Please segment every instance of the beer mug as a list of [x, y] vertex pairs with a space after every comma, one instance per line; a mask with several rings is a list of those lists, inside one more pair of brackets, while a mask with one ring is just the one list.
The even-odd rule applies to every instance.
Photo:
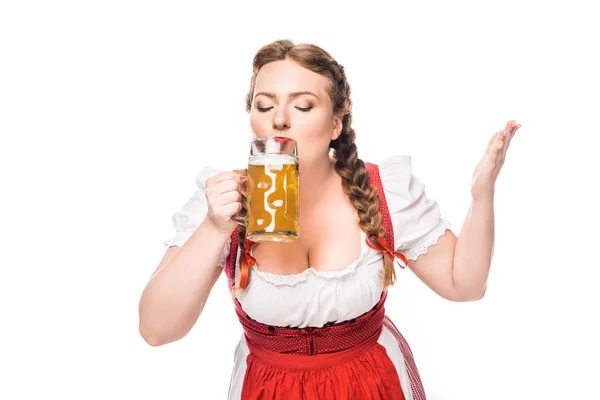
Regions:
[[232, 218], [240, 224], [246, 227], [246, 237], [253, 242], [291, 242], [299, 238], [299, 170], [296, 141], [287, 137], [270, 136], [272, 137], [254, 138], [251, 143], [250, 154], [247, 169], [234, 171], [246, 178], [242, 180], [241, 190], [242, 194], [242, 211]]

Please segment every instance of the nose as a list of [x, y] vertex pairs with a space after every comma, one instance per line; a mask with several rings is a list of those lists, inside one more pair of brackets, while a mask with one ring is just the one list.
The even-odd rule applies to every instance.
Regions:
[[291, 123], [286, 107], [278, 107], [277, 111], [273, 114], [273, 129], [279, 131], [283, 131], [288, 129], [291, 127]]

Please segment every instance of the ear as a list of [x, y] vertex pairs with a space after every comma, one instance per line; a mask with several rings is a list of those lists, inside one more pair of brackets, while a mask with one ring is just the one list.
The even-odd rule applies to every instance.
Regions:
[[342, 131], [343, 125], [343, 115], [339, 114], [340, 115], [335, 116], [333, 122], [333, 131], [331, 140], [336, 140], [340, 135]]

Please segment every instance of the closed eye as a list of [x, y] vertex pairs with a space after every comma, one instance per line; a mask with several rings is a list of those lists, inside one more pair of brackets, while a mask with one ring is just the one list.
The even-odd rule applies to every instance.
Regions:
[[[275, 107], [266, 107], [264, 108], [260, 107], [256, 107], [259, 112], [266, 112], [274, 108]], [[301, 107], [294, 107], [297, 109], [302, 112], [308, 112], [314, 107], [305, 107], [307, 108]]]

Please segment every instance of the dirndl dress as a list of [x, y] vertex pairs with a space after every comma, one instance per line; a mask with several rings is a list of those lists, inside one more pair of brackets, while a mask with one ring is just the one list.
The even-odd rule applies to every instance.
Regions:
[[[426, 395], [409, 345], [390, 319], [386, 317], [384, 306], [388, 291], [383, 291], [379, 300], [373, 308], [359, 317], [321, 327], [292, 328], [269, 325], [257, 321], [246, 314], [239, 300], [234, 297], [235, 309], [244, 330], [244, 337], [248, 350], [245, 372], [240, 396], [241, 400], [310, 399], [391, 399], [406, 400], [398, 373], [385, 348], [378, 341], [384, 328], [392, 333], [402, 353], [409, 379], [411, 399], [426, 400]], [[367, 163], [370, 181], [378, 190], [382, 219], [386, 232], [386, 243], [394, 243], [392, 224], [377, 165]], [[231, 236], [231, 248], [225, 269], [231, 290], [235, 282], [236, 256], [243, 257], [248, 255], [238, 254], [237, 229]]]
[[[235, 311], [243, 328], [243, 334], [234, 353], [234, 362], [228, 396], [228, 400], [269, 399], [388, 399], [426, 400], [426, 396], [411, 348], [396, 326], [385, 314], [386, 291], [381, 292], [382, 252], [366, 246], [363, 239], [363, 249], [359, 259], [342, 271], [318, 271], [310, 268], [298, 275], [276, 275], [261, 271], [256, 264], [251, 267], [247, 288], [233, 298]], [[414, 260], [438, 240], [451, 225], [443, 219], [438, 204], [425, 195], [424, 186], [412, 173], [410, 156], [396, 155], [377, 165], [368, 163], [369, 180], [377, 189], [387, 249], [404, 255], [405, 259]], [[208, 209], [205, 198], [205, 180], [220, 171], [213, 168], [204, 168], [195, 179], [199, 190], [172, 216], [177, 235], [165, 241], [165, 245], [182, 245], [192, 234], [205, 217]], [[238, 246], [236, 230], [223, 250], [219, 265], [224, 267], [230, 290], [240, 278], [239, 262], [248, 254], [242, 254]]]

